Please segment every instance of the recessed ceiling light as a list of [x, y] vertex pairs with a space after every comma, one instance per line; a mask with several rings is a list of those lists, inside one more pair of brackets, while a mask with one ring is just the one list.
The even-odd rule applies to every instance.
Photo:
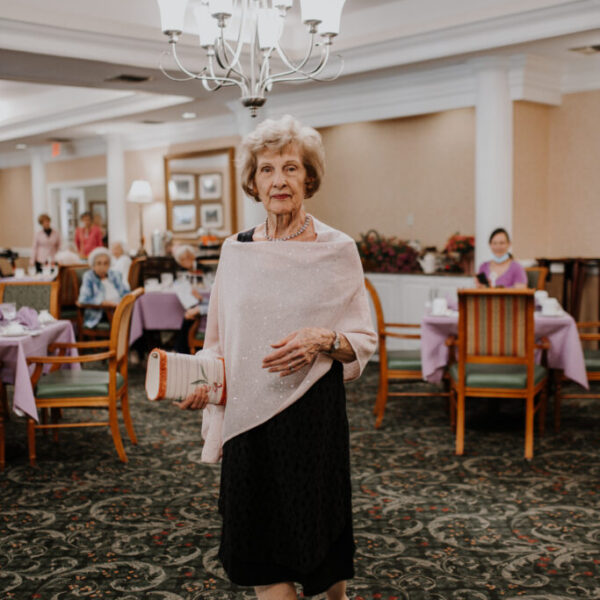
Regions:
[[23, 143], [17, 143], [15, 147], [16, 147], [17, 150], [23, 150], [27, 149], [27, 144]]
[[194, 112], [185, 112], [182, 114], [182, 118], [185, 119], [192, 119], [196, 118], [197, 114]]

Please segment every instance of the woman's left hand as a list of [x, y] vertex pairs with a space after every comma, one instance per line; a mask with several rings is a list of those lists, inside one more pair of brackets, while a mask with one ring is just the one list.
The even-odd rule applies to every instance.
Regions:
[[300, 329], [289, 334], [281, 340], [270, 345], [277, 350], [263, 358], [262, 367], [267, 369], [271, 372], [280, 372], [280, 376], [286, 376], [294, 373], [300, 369], [312, 364], [319, 352], [330, 350], [335, 335], [330, 329], [310, 327]]

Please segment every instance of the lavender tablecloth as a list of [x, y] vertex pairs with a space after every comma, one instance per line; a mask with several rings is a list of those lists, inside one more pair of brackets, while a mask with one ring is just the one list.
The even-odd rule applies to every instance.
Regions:
[[[566, 377], [584, 387], [588, 388], [583, 351], [574, 319], [566, 313], [557, 317], [543, 316], [536, 312], [535, 317], [535, 330], [536, 338], [547, 337], [551, 345], [547, 355], [549, 368], [563, 370]], [[426, 315], [423, 319], [421, 325], [421, 355], [423, 378], [430, 382], [437, 383], [441, 381], [444, 369], [448, 361], [449, 350], [445, 343], [447, 336], [458, 332], [458, 316], [440, 316]]]
[[[61, 320], [46, 326], [39, 335], [14, 338], [0, 337], [0, 377], [4, 383], [14, 384], [13, 405], [13, 410], [27, 414], [38, 421], [38, 416], [30, 377], [35, 367], [28, 367], [26, 359], [32, 356], [46, 356], [48, 345], [55, 342], [75, 342], [75, 337], [73, 327], [71, 322], [67, 320]], [[80, 368], [79, 363], [64, 367], [76, 369]], [[66, 354], [77, 355], [76, 349]]]
[[[130, 328], [130, 345], [143, 335], [144, 330], [176, 330], [181, 328], [183, 322], [185, 311], [178, 298], [174, 292], [158, 291], [160, 292], [146, 292], [136, 300], [133, 311]], [[203, 303], [203, 307], [207, 305], [209, 294], [207, 293]]]

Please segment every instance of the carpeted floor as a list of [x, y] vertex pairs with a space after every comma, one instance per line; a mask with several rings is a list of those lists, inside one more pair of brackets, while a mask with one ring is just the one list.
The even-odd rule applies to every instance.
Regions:
[[[371, 410], [377, 382], [376, 370], [370, 366], [362, 380], [347, 387], [352, 443], [357, 577], [349, 585], [350, 599], [445, 600], [600, 598], [600, 401], [564, 403], [562, 433], [536, 440], [536, 458], [529, 464], [523, 458], [523, 416], [519, 403], [483, 403], [469, 407], [465, 457], [456, 457], [442, 399], [391, 399], [382, 429], [374, 431]], [[132, 374], [133, 412], [140, 445], [125, 444], [130, 463], [121, 465], [105, 429], [62, 431], [59, 446], [38, 433], [38, 468], [27, 466], [24, 422], [12, 419], [7, 428], [7, 468], [0, 478], [0, 598], [64, 600], [101, 598], [167, 600], [253, 598], [252, 590], [237, 588], [228, 582], [216, 558], [220, 525], [217, 509], [219, 467], [200, 464], [199, 424], [194, 414], [180, 412], [167, 404], [151, 404], [143, 398], [141, 372]]]

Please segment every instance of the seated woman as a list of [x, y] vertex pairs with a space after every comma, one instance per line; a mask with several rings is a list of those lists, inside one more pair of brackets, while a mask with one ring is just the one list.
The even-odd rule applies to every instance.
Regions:
[[510, 238], [506, 230], [502, 228], [497, 228], [491, 234], [489, 240], [490, 248], [493, 254], [492, 260], [485, 262], [480, 266], [476, 280], [477, 287], [527, 288], [527, 276], [525, 270], [522, 265], [515, 261], [509, 251], [510, 245]]
[[[97, 247], [89, 253], [88, 262], [91, 269], [84, 273], [80, 288], [78, 304], [92, 304], [101, 306], [112, 307], [116, 306], [124, 295], [129, 292], [129, 285], [123, 281], [120, 273], [110, 269], [111, 255], [108, 249], [104, 247]], [[101, 320], [106, 317], [105, 310], [86, 308], [84, 312], [84, 328], [91, 329], [97, 327]]]
[[[189, 295], [186, 294], [186, 298], [179, 297], [185, 310], [184, 319], [181, 327], [174, 340], [174, 350], [179, 353], [189, 354], [188, 335], [190, 329], [196, 318], [200, 316], [201, 303], [203, 296], [191, 285], [191, 294], [197, 301], [194, 305], [189, 299]], [[193, 248], [188, 245], [183, 245], [175, 248], [173, 254], [177, 264], [192, 274], [197, 274], [196, 267], [196, 256]]]
[[119, 241], [114, 241], [110, 247], [112, 255], [111, 269], [120, 272], [123, 282], [128, 282], [129, 271], [132, 261], [128, 254], [125, 252], [125, 248], [123, 243]]

